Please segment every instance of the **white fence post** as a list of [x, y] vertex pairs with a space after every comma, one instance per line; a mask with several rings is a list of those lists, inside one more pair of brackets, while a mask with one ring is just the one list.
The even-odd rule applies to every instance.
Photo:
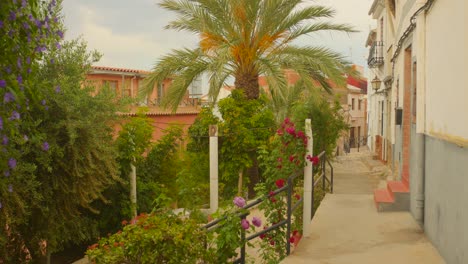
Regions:
[[131, 166], [130, 179], [130, 187], [131, 185], [130, 193], [131, 207], [132, 213], [132, 217], [136, 217], [137, 215], [137, 185], [136, 172], [136, 168], [134, 164], [135, 160], [133, 160], [133, 162], [129, 165]]
[[311, 210], [312, 188], [312, 183], [313, 179], [312, 170], [312, 163], [306, 159], [307, 155], [313, 155], [313, 140], [311, 123], [311, 119], [305, 119], [305, 133], [308, 139], [307, 147], [305, 157], [306, 165], [304, 168], [304, 192], [303, 199], [304, 197], [303, 210], [303, 236], [307, 238], [310, 234], [310, 227], [309, 227], [311, 220], [312, 208]]
[[209, 125], [209, 137], [210, 135], [209, 144], [209, 148], [210, 152], [209, 156], [210, 160], [210, 211], [215, 212], [218, 208], [218, 129], [217, 125]]

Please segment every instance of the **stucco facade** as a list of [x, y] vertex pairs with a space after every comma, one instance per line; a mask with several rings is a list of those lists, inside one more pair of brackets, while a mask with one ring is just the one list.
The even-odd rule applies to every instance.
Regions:
[[[177, 124], [182, 126], [186, 133], [189, 127], [195, 120], [200, 110], [199, 101], [200, 94], [194, 94], [192, 90], [188, 91], [186, 96], [175, 112], [160, 107], [161, 100], [166, 93], [170, 86], [172, 80], [168, 79], [161, 84], [157, 84], [150, 95], [143, 99], [138, 100], [135, 105], [130, 108], [128, 112], [120, 113], [123, 116], [127, 116], [131, 117], [136, 115], [139, 106], [145, 106], [148, 110], [145, 115], [151, 120], [153, 128], [153, 135], [152, 140], [155, 141], [161, 138], [166, 128], [172, 124]], [[95, 66], [88, 74], [86, 80], [95, 87], [97, 91], [103, 87], [106, 86], [115, 91], [116, 95], [120, 97], [129, 97], [137, 100], [139, 90], [142, 86], [145, 78], [150, 72], [138, 70], [107, 67]], [[116, 134], [121, 129], [120, 125], [116, 127]]]
[[[369, 105], [370, 110], [369, 127], [370, 134], [375, 135], [376, 107], [377, 95], [386, 97], [392, 107], [389, 113], [390, 119], [386, 125], [389, 129], [393, 160], [390, 164], [395, 174], [397, 182], [402, 186], [400, 193], [408, 192], [409, 198], [408, 210], [423, 227], [428, 236], [447, 262], [457, 264], [468, 263], [468, 201], [468, 119], [466, 115], [468, 111], [468, 90], [463, 80], [468, 73], [466, 62], [468, 58], [468, 33], [466, 29], [468, 12], [468, 3], [464, 0], [405, 0], [394, 1], [375, 0], [369, 13], [377, 20], [376, 36], [382, 35], [383, 47], [383, 63], [371, 71], [370, 80], [376, 77], [381, 80], [389, 80], [387, 85], [378, 90], [381, 94], [374, 93], [375, 99], [370, 100]], [[376, 190], [376, 203], [385, 202], [385, 192]], [[400, 110], [401, 122], [397, 116]]]

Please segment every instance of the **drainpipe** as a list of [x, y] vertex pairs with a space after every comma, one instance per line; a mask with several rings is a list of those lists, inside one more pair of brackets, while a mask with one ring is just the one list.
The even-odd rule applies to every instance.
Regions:
[[[410, 185], [411, 190], [415, 197], [413, 201], [415, 206], [411, 206], [412, 212], [415, 219], [422, 227], [424, 224], [425, 202], [425, 162], [426, 158], [425, 147], [425, 119], [426, 111], [425, 107], [426, 87], [426, 56], [426, 12], [420, 12], [415, 19], [416, 23], [415, 33], [417, 44], [417, 53], [416, 57], [417, 65], [416, 73], [417, 95], [418, 93], [416, 111], [417, 115], [416, 124], [416, 157], [416, 167], [413, 188]], [[434, 0], [419, 0], [416, 5], [420, 8], [431, 5]]]

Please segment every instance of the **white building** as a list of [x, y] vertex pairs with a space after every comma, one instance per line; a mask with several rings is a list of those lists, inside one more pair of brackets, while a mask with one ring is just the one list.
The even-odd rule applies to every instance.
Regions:
[[[370, 54], [369, 65], [372, 69], [369, 78], [383, 81], [377, 93], [369, 88], [369, 132], [375, 139], [382, 135], [383, 141], [381, 159], [386, 160], [396, 175], [396, 181], [387, 183], [389, 188], [375, 191], [375, 198], [378, 210], [409, 210], [414, 217], [423, 227], [429, 238], [447, 262], [457, 264], [468, 263], [468, 162], [468, 89], [465, 79], [468, 74], [467, 62], [468, 58], [468, 0], [374, 0], [369, 13], [377, 22], [376, 29], [371, 33], [367, 44], [371, 46], [374, 52]], [[374, 151], [379, 150], [374, 139]]]

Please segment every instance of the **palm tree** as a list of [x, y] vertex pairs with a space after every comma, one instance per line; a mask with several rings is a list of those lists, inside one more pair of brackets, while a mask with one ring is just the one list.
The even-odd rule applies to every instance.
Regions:
[[170, 106], [175, 110], [186, 94], [187, 89], [194, 79], [205, 73], [209, 76], [209, 97], [214, 102], [227, 78], [234, 78], [235, 89], [243, 89], [248, 99], [256, 99], [259, 95], [258, 75], [266, 75], [271, 95], [281, 98], [287, 97], [284, 91], [288, 84], [282, 70], [291, 69], [298, 73], [304, 84], [302, 87], [312, 88], [319, 86], [330, 92], [329, 80], [339, 84], [343, 82], [342, 76], [348, 65], [341, 55], [323, 47], [298, 46], [292, 42], [304, 35], [324, 31], [353, 32], [351, 26], [321, 21], [321, 20], [333, 17], [334, 11], [328, 7], [304, 5], [303, 0], [163, 0], [160, 6], [177, 13], [178, 17], [165, 28], [188, 31], [198, 35], [200, 39], [198, 47], [192, 50], [188, 49], [174, 50], [157, 62], [145, 85], [141, 91], [142, 95], [150, 94], [156, 83], [160, 83], [167, 78], [172, 78], [173, 81], [168, 92], [163, 101], [163, 105]]

